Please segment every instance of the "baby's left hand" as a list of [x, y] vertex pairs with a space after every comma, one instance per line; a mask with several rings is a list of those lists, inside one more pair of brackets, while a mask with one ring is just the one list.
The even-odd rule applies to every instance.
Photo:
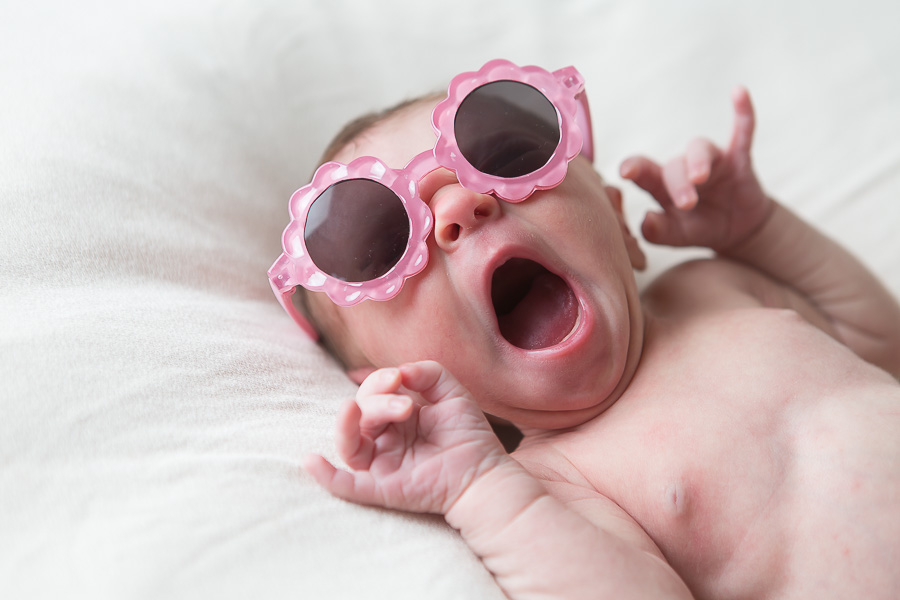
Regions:
[[745, 240], [761, 226], [772, 212], [773, 202], [763, 191], [753, 170], [750, 154], [755, 123], [753, 107], [746, 89], [739, 87], [731, 94], [736, 117], [730, 146], [724, 151], [706, 139], [698, 138], [688, 144], [685, 154], [671, 160], [662, 166], [645, 157], [639, 156], [627, 158], [620, 167], [621, 176], [634, 182], [652, 195], [662, 208], [663, 212], [649, 212], [643, 221], [642, 232], [645, 238], [652, 243], [676, 246], [701, 246], [724, 252]]

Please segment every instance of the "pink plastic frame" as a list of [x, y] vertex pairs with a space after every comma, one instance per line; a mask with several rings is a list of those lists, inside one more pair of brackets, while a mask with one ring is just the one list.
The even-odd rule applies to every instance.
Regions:
[[[459, 74], [451, 81], [447, 98], [436, 106], [432, 115], [432, 124], [438, 136], [433, 153], [439, 165], [456, 173], [458, 181], [467, 189], [480, 193], [493, 194], [507, 202], [520, 202], [529, 197], [534, 191], [553, 188], [565, 179], [568, 163], [581, 152], [592, 160], [591, 128], [584, 90], [584, 80], [574, 67], [568, 67], [552, 73], [535, 66], [519, 67], [508, 61], [499, 59], [488, 62], [477, 72]], [[460, 151], [456, 142], [454, 124], [457, 111], [463, 100], [474, 90], [487, 83], [504, 80], [525, 83], [541, 92], [555, 106], [559, 120], [560, 140], [556, 150], [546, 164], [535, 172], [516, 178], [502, 178], [480, 172], [467, 162]], [[587, 142], [583, 151], [583, 137]]]
[[[459, 74], [450, 83], [447, 97], [436, 106], [432, 114], [432, 125], [438, 136], [435, 147], [416, 156], [402, 169], [392, 169], [376, 158], [367, 156], [358, 158], [347, 164], [327, 162], [316, 171], [311, 182], [294, 193], [289, 202], [290, 221], [282, 236], [283, 252], [268, 271], [271, 287], [282, 306], [311, 338], [317, 339], [317, 332], [289, 300], [298, 284], [312, 291], [322, 291], [338, 306], [351, 306], [368, 299], [385, 301], [398, 295], [406, 279], [422, 272], [428, 261], [427, 240], [433, 226], [433, 216], [427, 204], [418, 197], [418, 183], [425, 175], [441, 167], [454, 171], [461, 186], [478, 193], [493, 194], [507, 202], [521, 202], [538, 190], [550, 189], [560, 184], [566, 176], [568, 163], [580, 153], [592, 161], [593, 155], [590, 115], [584, 91], [584, 79], [573, 66], [552, 73], [535, 66], [519, 67], [509, 61], [498, 59], [486, 63], [479, 71]], [[309, 257], [303, 236], [310, 207], [325, 190], [336, 183], [347, 179], [368, 179], [376, 181], [392, 190], [404, 205], [410, 220], [410, 242], [398, 263], [382, 277], [365, 282], [347, 282], [322, 272]], [[470, 92], [487, 83], [504, 80], [524, 83], [540, 91], [555, 106], [559, 121], [560, 140], [556, 150], [546, 164], [536, 171], [517, 178], [496, 177], [478, 171], [464, 159], [456, 143], [454, 125], [457, 109]]]

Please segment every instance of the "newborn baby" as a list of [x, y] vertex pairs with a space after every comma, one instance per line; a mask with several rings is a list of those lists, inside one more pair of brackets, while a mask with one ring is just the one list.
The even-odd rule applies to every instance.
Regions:
[[[633, 271], [645, 260], [624, 219], [621, 195], [590, 166], [590, 121], [576, 70], [549, 72], [496, 61], [455, 79], [445, 100], [422, 99], [364, 121], [339, 141], [311, 185], [295, 194], [283, 255], [269, 273], [285, 307], [327, 342], [360, 385], [357, 397], [342, 408], [337, 425], [337, 449], [349, 472], [313, 455], [304, 466], [327, 491], [354, 502], [446, 516], [510, 598], [900, 598], [900, 307], [887, 290], [852, 256], [768, 196], [758, 182], [750, 157], [755, 121], [749, 94], [740, 88], [733, 93], [734, 131], [726, 148], [698, 138], [682, 155], [662, 165], [642, 156], [625, 159], [619, 173], [651, 194], [661, 207], [644, 218], [641, 234], [651, 243], [712, 248], [716, 257], [676, 266], [639, 294]], [[357, 188], [346, 202], [337, 200], [341, 181], [370, 181], [396, 194], [407, 218], [398, 229], [352, 209], [370, 193]], [[317, 225], [331, 222], [341, 239], [320, 246], [340, 259], [329, 270], [316, 265]], [[507, 454], [487, 419], [515, 424], [524, 436], [516, 451]], [[351, 266], [360, 246], [373, 249], [376, 271]], [[498, 82], [524, 85], [535, 91], [497, 89], [482, 99], [477, 91]], [[330, 196], [332, 210], [315, 213], [317, 202]], [[287, 298], [300, 288], [302, 315]]]

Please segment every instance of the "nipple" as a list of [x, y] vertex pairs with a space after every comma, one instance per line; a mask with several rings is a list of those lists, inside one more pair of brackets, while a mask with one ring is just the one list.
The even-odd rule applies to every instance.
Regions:
[[665, 490], [663, 501], [667, 512], [674, 517], [679, 517], [685, 514], [687, 507], [687, 501], [686, 486], [679, 480], [668, 485]]

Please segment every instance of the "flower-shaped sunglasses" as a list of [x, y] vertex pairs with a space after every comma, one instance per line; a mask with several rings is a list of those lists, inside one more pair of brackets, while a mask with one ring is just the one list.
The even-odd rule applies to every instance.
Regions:
[[399, 293], [405, 280], [421, 272], [428, 262], [427, 239], [434, 224], [430, 208], [418, 195], [418, 184], [425, 175], [441, 167], [454, 172], [460, 184], [468, 190], [492, 195], [509, 202], [522, 202], [535, 191], [553, 188], [564, 180], [569, 162], [580, 153], [591, 160], [593, 151], [589, 110], [584, 90], [584, 79], [573, 66], [551, 72], [533, 66], [521, 67], [500, 59], [487, 62], [479, 71], [460, 74], [451, 80], [447, 97], [434, 108], [431, 122], [438, 136], [434, 148], [417, 155], [403, 169], [391, 169], [376, 157], [363, 156], [346, 164], [330, 161], [319, 167], [309, 184], [296, 191], [289, 201], [290, 222], [281, 237], [284, 251], [268, 271], [271, 287], [282, 306], [311, 337], [317, 338], [315, 330], [289, 300], [297, 285], [325, 293], [336, 304], [349, 307], [366, 299], [389, 300]]

